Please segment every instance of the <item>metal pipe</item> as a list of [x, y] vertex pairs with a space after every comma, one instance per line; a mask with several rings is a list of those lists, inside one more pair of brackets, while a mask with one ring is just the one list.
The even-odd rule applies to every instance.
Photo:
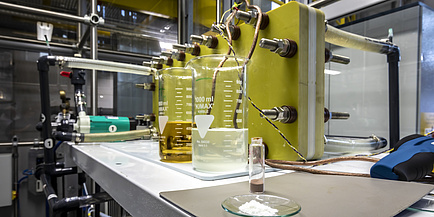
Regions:
[[[0, 35], [0, 47], [7, 48], [17, 50], [31, 51], [35, 51], [39, 52], [46, 49], [46, 42], [30, 39], [17, 38], [8, 36]], [[153, 57], [149, 55], [137, 54], [103, 49], [99, 49], [99, 57], [106, 59], [113, 59], [112, 55], [118, 55], [114, 58], [120, 61], [132, 62], [141, 63], [145, 59], [150, 59]], [[66, 44], [57, 43], [51, 42], [50, 45], [51, 49], [54, 53], [66, 55], [73, 55], [73, 46]], [[90, 50], [88, 46], [84, 46], [83, 50]]]
[[[84, 34], [79, 40], [79, 41], [76, 46], [79, 52], [81, 53], [82, 49], [83, 49], [84, 45], [89, 38], [90, 36], [91, 29], [89, 28], [87, 28]], [[77, 33], [78, 35], [78, 30]]]
[[313, 2], [309, 4], [308, 5], [308, 6], [319, 9], [320, 8], [327, 6], [336, 2], [341, 1], [339, 0], [319, 0], [314, 2]]
[[[13, 189], [18, 195], [18, 156], [18, 138], [16, 135], [12, 138], [12, 142], [13, 150], [12, 148], [13, 166], [13, 183], [14, 187]], [[18, 201], [16, 200], [13, 201], [14, 209], [14, 216], [16, 217], [20, 216], [18, 214], [19, 211], [18, 206]]]
[[[20, 146], [29, 146], [40, 145], [44, 143], [40, 141], [39, 141], [35, 142], [18, 142], [17, 145]], [[10, 142], [6, 143], [0, 143], [0, 146], [13, 146], [14, 144], [13, 142]]]
[[366, 37], [351, 33], [341, 30], [329, 25], [326, 25], [325, 41], [329, 43], [344, 47], [356, 49], [366, 51], [384, 54], [388, 54], [394, 52], [397, 48], [397, 46], [391, 43], [386, 42], [376, 39]]
[[105, 192], [97, 193], [92, 195], [80, 196], [58, 199], [58, 196], [53, 188], [50, 183], [52, 178], [46, 174], [41, 174], [39, 177], [44, 187], [44, 192], [47, 198], [48, 203], [54, 216], [58, 216], [60, 213], [69, 211], [74, 210], [78, 208], [85, 207], [93, 204], [97, 204], [113, 200], [109, 194]]
[[[76, 38], [79, 43], [82, 39], [83, 25], [82, 27], [81, 23], [77, 23], [77, 27]], [[83, 14], [83, 0], [78, 0], [77, 5], [77, 14], [78, 16], [82, 16]]]
[[184, 36], [185, 34], [185, 21], [184, 17], [185, 13], [184, 6], [184, 0], [179, 0], [177, 1], [178, 19], [178, 44], [184, 44], [186, 41]]
[[389, 92], [389, 133], [390, 131], [389, 140], [390, 148], [393, 148], [400, 138], [400, 113], [399, 106], [400, 108], [399, 99], [399, 70], [400, 52], [398, 48], [394, 52], [387, 55], [388, 67]]
[[142, 75], [150, 75], [156, 70], [149, 67], [142, 66], [138, 65], [123, 63], [109, 61], [99, 60], [94, 60], [83, 58], [70, 57], [58, 56], [50, 56], [49, 58], [53, 60], [63, 67], [79, 69], [102, 70], [104, 71], [119, 72]]
[[53, 147], [54, 147], [54, 142], [51, 136], [52, 129], [51, 126], [51, 109], [50, 105], [49, 76], [48, 74], [49, 70], [49, 66], [54, 62], [47, 56], [43, 56], [38, 59], [37, 64], [39, 75], [40, 88], [41, 106], [41, 122], [42, 124], [41, 137], [44, 142], [44, 163], [48, 166], [54, 167], [55, 159]]
[[19, 11], [27, 13], [42, 15], [55, 18], [82, 23], [84, 23], [88, 24], [91, 20], [87, 17], [81, 17], [73, 15], [60, 13], [41, 9], [24, 6], [20, 5], [12, 4], [4, 2], [0, 2], [0, 7], [12, 10]]
[[[91, 83], [91, 114], [93, 115], [97, 115], [98, 107], [98, 93], [97, 74], [97, 70], [93, 69], [92, 68], [92, 73], [91, 78], [92, 76]], [[97, 57], [98, 52], [97, 27], [96, 25], [92, 25], [90, 26], [91, 30], [91, 51], [90, 49], [91, 55], [91, 59], [94, 60], [98, 59], [98, 55]], [[97, 10], [97, 0], [92, 0], [91, 3], [91, 15], [96, 14]]]
[[218, 24], [220, 22], [222, 13], [222, 0], [216, 0], [216, 23]]

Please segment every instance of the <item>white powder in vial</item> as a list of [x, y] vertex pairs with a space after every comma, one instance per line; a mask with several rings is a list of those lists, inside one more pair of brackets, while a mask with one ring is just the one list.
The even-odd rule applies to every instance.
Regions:
[[266, 205], [260, 203], [255, 200], [251, 200], [250, 202], [247, 202], [243, 204], [239, 207], [239, 210], [244, 213], [249, 215], [260, 216], [277, 216], [277, 214], [278, 210], [270, 207]]

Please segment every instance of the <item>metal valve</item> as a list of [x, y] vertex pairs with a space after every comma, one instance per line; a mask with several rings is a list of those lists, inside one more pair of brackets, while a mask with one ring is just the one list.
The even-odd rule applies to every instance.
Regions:
[[188, 44], [182, 45], [178, 44], [174, 44], [173, 47], [173, 49], [177, 49], [178, 51], [182, 51], [186, 53], [193, 54], [191, 55], [198, 56], [200, 53], [200, 46], [196, 44]]
[[262, 110], [263, 114], [261, 114], [261, 118], [264, 115], [268, 118], [274, 121], [279, 121], [283, 123], [293, 123], [297, 118], [297, 112], [295, 108], [291, 106], [283, 106], [279, 107], [275, 107], [271, 109], [266, 109]]
[[[254, 11], [250, 11], [246, 12], [244, 11], [238, 10], [235, 15], [236, 17], [237, 18], [244, 21], [246, 23], [255, 26], [257, 22], [258, 18], [258, 12]], [[266, 28], [268, 26], [269, 22], [269, 18], [267, 14], [266, 13], [262, 13], [262, 19], [260, 29], [262, 30]]]
[[268, 49], [273, 52], [278, 54], [283, 57], [291, 58], [292, 57], [296, 54], [297, 50], [297, 45], [295, 41], [288, 39], [278, 39], [274, 38], [273, 40], [262, 38], [259, 43], [259, 47]]
[[191, 34], [190, 39], [193, 43], [196, 43], [201, 44], [207, 46], [209, 48], [216, 48], [218, 44], [218, 40], [216, 36], [210, 36], [200, 35], [202, 36], [196, 35], [192, 35]]

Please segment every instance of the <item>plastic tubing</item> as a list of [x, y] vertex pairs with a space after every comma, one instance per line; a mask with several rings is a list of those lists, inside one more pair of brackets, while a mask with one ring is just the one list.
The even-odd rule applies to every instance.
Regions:
[[60, 132], [55, 132], [54, 135], [57, 140], [64, 141], [71, 141], [76, 143], [89, 142], [108, 142], [117, 141], [130, 140], [142, 138], [142, 137], [151, 135], [152, 132], [151, 129], [146, 129], [144, 130], [137, 130], [120, 132], [106, 133], [90, 133], [86, 134], [82, 133]]
[[390, 43], [384, 42], [383, 41], [366, 37], [351, 33], [341, 30], [329, 25], [326, 25], [325, 40], [326, 42], [340, 46], [350, 48], [366, 51], [384, 54], [388, 54], [394, 52], [398, 47]]
[[120, 132], [108, 133], [96, 133], [84, 134], [84, 138], [83, 142], [104, 142], [115, 141], [128, 140], [137, 139], [147, 135], [150, 135], [151, 131], [150, 129], [147, 129], [143, 130], [137, 130]]
[[384, 147], [387, 145], [387, 141], [383, 138], [380, 137], [376, 139], [370, 137], [366, 138], [348, 137], [330, 136], [326, 136], [327, 140], [326, 138], [325, 150], [328, 151], [346, 152], [347, 151], [369, 151], [379, 149]]
[[61, 66], [70, 68], [74, 68], [106, 71], [127, 73], [141, 75], [149, 75], [154, 73], [154, 69], [144, 66], [115, 62], [99, 60], [95, 60], [82, 58], [60, 56], [50, 57], [55, 59]]

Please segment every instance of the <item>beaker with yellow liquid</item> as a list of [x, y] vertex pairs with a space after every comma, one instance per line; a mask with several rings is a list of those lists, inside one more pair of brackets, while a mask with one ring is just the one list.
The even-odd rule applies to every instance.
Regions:
[[192, 158], [192, 141], [191, 137], [192, 129], [192, 74], [191, 70], [183, 68], [174, 67], [172, 68], [163, 69], [158, 71], [159, 93], [159, 112], [158, 116], [159, 124], [159, 132], [160, 136], [159, 141], [159, 153], [161, 161], [174, 163], [187, 162], [191, 162]]

